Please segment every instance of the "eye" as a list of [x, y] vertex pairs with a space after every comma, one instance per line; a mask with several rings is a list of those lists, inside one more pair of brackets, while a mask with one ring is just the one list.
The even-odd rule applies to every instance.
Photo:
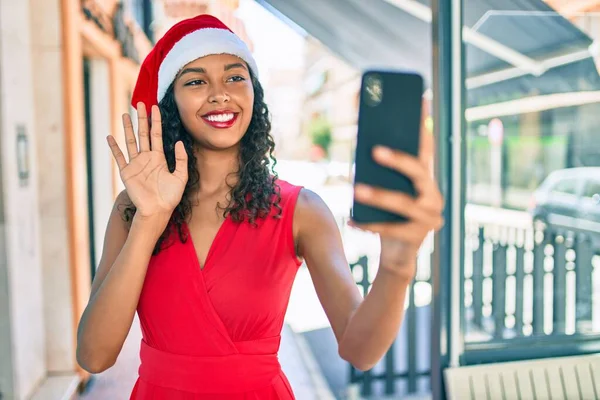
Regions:
[[229, 77], [227, 81], [232, 82], [241, 82], [246, 80], [243, 76], [239, 75]]
[[205, 81], [199, 79], [195, 79], [197, 80], [193, 80], [188, 82], [183, 86], [195, 86], [200, 85], [205, 83]]

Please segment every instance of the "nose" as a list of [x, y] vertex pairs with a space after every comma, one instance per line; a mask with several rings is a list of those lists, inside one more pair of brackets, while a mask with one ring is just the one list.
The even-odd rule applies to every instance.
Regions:
[[228, 94], [223, 85], [213, 85], [212, 90], [210, 94], [208, 99], [210, 103], [224, 103], [228, 102], [230, 98]]

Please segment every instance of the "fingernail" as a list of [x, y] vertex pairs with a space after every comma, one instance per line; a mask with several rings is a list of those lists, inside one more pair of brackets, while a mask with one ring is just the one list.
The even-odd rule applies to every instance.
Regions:
[[370, 196], [372, 194], [372, 190], [367, 186], [361, 184], [357, 184], [355, 188], [355, 193], [357, 196], [365, 198]]
[[391, 158], [392, 156], [392, 152], [389, 148], [381, 146], [376, 146], [374, 150], [374, 155], [379, 158], [383, 160], [387, 160]]

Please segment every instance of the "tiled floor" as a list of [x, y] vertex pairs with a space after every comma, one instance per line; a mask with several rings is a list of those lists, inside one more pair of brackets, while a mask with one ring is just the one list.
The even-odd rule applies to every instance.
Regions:
[[[139, 362], [138, 352], [141, 335], [137, 319], [136, 318], [129, 336], [125, 343], [117, 363], [110, 369], [105, 372], [94, 377], [86, 393], [79, 396], [79, 400], [127, 400], [136, 379]], [[294, 334], [286, 324], [283, 332], [281, 345], [280, 356], [282, 367], [288, 378], [294, 390], [297, 399], [304, 400], [317, 400], [310, 375], [302, 360], [299, 350], [294, 339]]]

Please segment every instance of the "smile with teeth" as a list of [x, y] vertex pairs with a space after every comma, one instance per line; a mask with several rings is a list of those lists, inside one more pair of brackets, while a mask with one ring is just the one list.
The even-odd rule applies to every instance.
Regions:
[[209, 121], [214, 122], [228, 122], [232, 120], [236, 114], [232, 113], [224, 113], [222, 114], [214, 114], [206, 116], [204, 118]]

